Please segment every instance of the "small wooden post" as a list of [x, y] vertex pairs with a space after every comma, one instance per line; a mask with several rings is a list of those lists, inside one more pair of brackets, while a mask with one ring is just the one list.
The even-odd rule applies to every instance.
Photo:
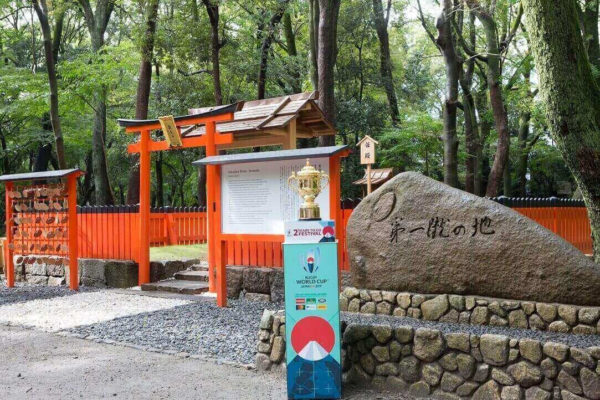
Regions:
[[367, 185], [367, 195], [371, 194], [371, 167], [375, 162], [375, 145], [379, 143], [368, 135], [366, 135], [357, 143], [356, 147], [360, 147], [361, 155], [361, 164], [367, 165], [366, 173]]
[[371, 187], [371, 164], [367, 164], [367, 194], [370, 194], [372, 190]]
[[7, 181], [5, 187], [6, 225], [6, 238], [5, 245], [8, 249], [5, 249], [6, 259], [5, 258], [6, 272], [6, 277], [7, 287], [11, 288], [14, 287], [14, 283], [15, 279], [14, 270], [13, 250], [10, 247], [14, 246], [13, 231], [13, 211], [12, 198], [8, 195], [14, 188], [13, 182]]

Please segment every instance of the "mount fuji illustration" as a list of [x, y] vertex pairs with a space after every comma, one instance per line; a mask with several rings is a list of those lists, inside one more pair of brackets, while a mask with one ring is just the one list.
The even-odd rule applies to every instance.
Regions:
[[[310, 361], [304, 358], [299, 353], [288, 366], [288, 376], [292, 376], [296, 379], [288, 379], [288, 396], [292, 399], [337, 399], [341, 398], [341, 368], [339, 363], [330, 355], [325, 353], [327, 355], [317, 361]], [[312, 348], [310, 343], [304, 349], [311, 347], [311, 351], [317, 350], [320, 356], [322, 349], [318, 344]]]

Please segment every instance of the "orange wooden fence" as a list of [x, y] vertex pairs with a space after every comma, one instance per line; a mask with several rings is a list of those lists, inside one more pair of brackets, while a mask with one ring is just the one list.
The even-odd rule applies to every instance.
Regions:
[[[79, 237], [79, 257], [136, 260], [138, 251], [138, 242], [136, 237], [138, 230], [137, 206], [115, 206], [113, 207], [80, 207], [78, 215]], [[555, 207], [547, 206], [539, 206], [541, 202], [517, 201], [509, 202], [505, 199], [498, 201], [511, 207], [516, 211], [530, 218], [565, 239], [586, 254], [592, 253], [591, 230], [586, 208], [577, 203], [566, 203]], [[197, 208], [154, 209], [151, 214], [150, 229], [151, 245], [156, 247], [168, 245], [205, 243], [207, 239], [207, 219], [205, 209]], [[230, 265], [282, 267], [282, 254], [281, 245], [284, 237], [256, 235], [256, 240], [238, 240], [234, 238], [226, 240], [227, 262]], [[342, 205], [342, 226], [338, 228], [344, 230], [355, 206], [361, 200], [343, 200]], [[340, 265], [342, 270], [349, 270], [349, 261], [345, 241], [339, 244], [344, 248]]]
[[591, 229], [586, 207], [515, 207], [514, 210], [528, 217], [556, 234], [572, 244], [585, 254], [589, 254], [593, 253], [591, 234]]
[[[136, 260], [138, 255], [138, 232], [139, 216], [136, 206], [116, 206], [112, 207], [80, 207], [78, 211], [79, 241], [78, 256], [82, 258], [95, 258]], [[152, 210], [150, 222], [150, 238], [152, 246], [179, 245], [201, 243], [205, 243], [207, 238], [206, 211], [197, 207], [193, 208], [156, 209]]]

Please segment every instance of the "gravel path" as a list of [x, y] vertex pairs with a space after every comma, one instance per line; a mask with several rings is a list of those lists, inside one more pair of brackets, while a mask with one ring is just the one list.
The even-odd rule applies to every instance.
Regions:
[[277, 307], [271, 303], [251, 302], [237, 300], [229, 302], [229, 308], [219, 308], [211, 301], [195, 302], [164, 310], [134, 315], [88, 326], [80, 326], [69, 330], [70, 333], [83, 337], [129, 343], [140, 347], [172, 352], [184, 352], [190, 354], [197, 354], [223, 361], [245, 364], [254, 364], [259, 321], [264, 309]]
[[[114, 346], [22, 328], [0, 326], [0, 392], [5, 399], [58, 399], [62, 400], [81, 399], [176, 399], [180, 400], [195, 399], [220, 400], [282, 400], [287, 398], [284, 377], [278, 374], [262, 373], [233, 366], [200, 360], [137, 350], [125, 347]], [[344, 386], [342, 399], [355, 400], [408, 400], [414, 398], [404, 394], [388, 393], [352, 386]]]
[[[14, 288], [7, 288], [2, 280], [0, 280], [0, 306], [15, 303], [19, 303], [39, 299], [47, 299], [57, 297], [68, 296], [76, 294], [79, 292], [70, 290], [69, 288], [65, 286], [53, 287], [30, 285], [24, 283], [16, 282]], [[81, 287], [79, 293], [93, 291], [98, 290], [91, 288]]]
[[517, 339], [524, 338], [534, 339], [543, 342], [547, 342], [551, 341], [565, 344], [572, 347], [585, 348], [593, 346], [600, 346], [600, 335], [581, 335], [558, 333], [553, 332], [490, 326], [484, 326], [450, 323], [434, 322], [414, 319], [406, 317], [397, 317], [377, 315], [368, 315], [344, 312], [341, 319], [347, 323], [370, 324], [380, 324], [396, 326], [408, 325], [417, 328], [423, 327], [437, 329], [445, 333], [458, 332], [463, 332], [477, 335], [490, 334], [498, 334]]
[[[81, 325], [85, 325], [108, 321], [121, 317], [171, 308], [190, 303], [184, 300], [159, 298], [121, 294], [108, 290], [101, 291], [82, 292], [69, 295], [65, 294], [50, 298], [40, 298], [27, 301], [23, 300], [0, 306], [0, 324], [26, 326], [48, 331], [57, 331]], [[56, 293], [52, 288], [45, 288], [49, 294]], [[35, 291], [27, 293], [24, 297], [28, 296]]]

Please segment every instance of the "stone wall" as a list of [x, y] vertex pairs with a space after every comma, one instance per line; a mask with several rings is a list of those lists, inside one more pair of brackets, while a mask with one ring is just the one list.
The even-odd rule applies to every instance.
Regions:
[[527, 329], [542, 330], [565, 333], [569, 332], [579, 334], [600, 334], [600, 307], [587, 307], [526, 301], [506, 300], [473, 296], [449, 295], [428, 295], [372, 290], [361, 290], [349, 286], [340, 293], [340, 310], [365, 314], [381, 314], [435, 321], [481, 325], [504, 326]]
[[[133, 261], [123, 260], [89, 259], [78, 259], [79, 284], [83, 286], [123, 288], [138, 286], [138, 264]], [[60, 262], [64, 259], [60, 257], [44, 257], [52, 261], [45, 263], [35, 262], [31, 264], [15, 265], [15, 280], [38, 285], [58, 286], [67, 284], [69, 280], [69, 268]], [[177, 272], [185, 269], [194, 264], [199, 264], [200, 260], [193, 259], [182, 261], [159, 261], [151, 262], [150, 269], [150, 277], [153, 282], [171, 277]]]
[[[342, 365], [344, 382], [373, 385], [387, 390], [410, 393], [417, 397], [431, 396], [440, 399], [452, 399], [471, 398], [477, 400], [552, 400], [600, 399], [600, 347], [581, 349], [558, 343], [543, 343], [530, 339], [513, 339], [499, 335], [477, 335], [466, 333], [445, 333], [434, 329], [399, 326], [342, 324]], [[283, 314], [265, 311], [261, 320], [256, 360], [257, 369], [263, 370], [277, 368], [285, 371], [285, 320]]]
[[[254, 300], [280, 302], [284, 302], [284, 285], [283, 268], [250, 267], [248, 266], [227, 266], [227, 292], [229, 298], [238, 298], [243, 297], [249, 300]], [[342, 288], [348, 286], [350, 282], [350, 275], [348, 271], [342, 271], [342, 275], [341, 284]]]

